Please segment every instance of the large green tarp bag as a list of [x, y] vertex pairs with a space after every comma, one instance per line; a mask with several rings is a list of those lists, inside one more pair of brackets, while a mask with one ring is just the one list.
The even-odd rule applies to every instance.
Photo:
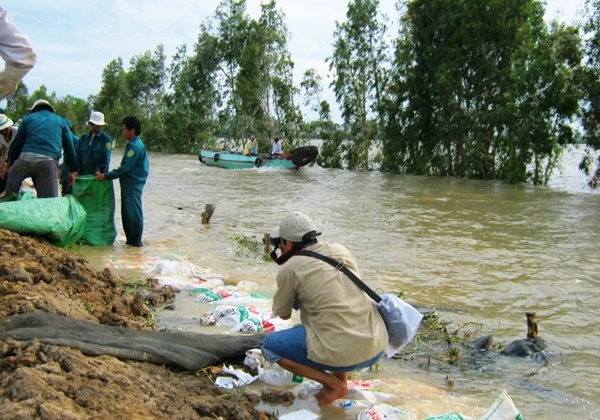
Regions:
[[0, 197], [0, 203], [15, 201], [20, 200], [30, 199], [34, 199], [37, 198], [32, 195], [32, 194], [28, 192], [25, 192], [15, 193], [14, 192], [7, 195]]
[[94, 175], [83, 175], [77, 177], [72, 192], [84, 208], [87, 214], [87, 219], [82, 240], [86, 243], [93, 246], [109, 246], [113, 244], [117, 234], [114, 220], [115, 204], [113, 181], [97, 181]]
[[42, 236], [55, 245], [61, 247], [69, 245], [80, 239], [83, 235], [86, 223], [86, 211], [73, 195], [59, 198], [29, 199], [19, 199], [0, 203], [0, 228], [21, 234], [29, 234], [37, 236]]

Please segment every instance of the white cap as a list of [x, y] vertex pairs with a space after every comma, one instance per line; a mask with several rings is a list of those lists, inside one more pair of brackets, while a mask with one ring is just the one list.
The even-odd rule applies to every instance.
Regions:
[[91, 123], [99, 126], [103, 126], [107, 124], [105, 122], [104, 119], [104, 114], [100, 112], [96, 111], [92, 111], [88, 123]]
[[312, 239], [320, 234], [316, 232], [314, 224], [309, 217], [299, 212], [293, 212], [285, 218], [282, 221], [279, 227], [272, 230], [270, 236], [273, 238], [282, 238], [288, 241], [295, 242], [302, 242], [309, 238], [305, 238], [306, 233], [314, 232], [314, 236]]

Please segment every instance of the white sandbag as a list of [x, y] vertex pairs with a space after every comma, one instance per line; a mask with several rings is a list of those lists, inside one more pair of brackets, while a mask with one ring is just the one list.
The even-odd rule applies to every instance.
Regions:
[[266, 304], [269, 302], [269, 298], [260, 294], [250, 293], [243, 293], [235, 291], [225, 290], [218, 290], [214, 289], [210, 291], [200, 293], [196, 298], [197, 302], [212, 304], [235, 305], [245, 305]]
[[[242, 321], [237, 324], [230, 330], [231, 332], [250, 333], [256, 333], [260, 332], [264, 333], [268, 333], [285, 329], [291, 328], [291, 325], [286, 321], [279, 318], [263, 318], [262, 320], [250, 316], [249, 318]], [[273, 316], [272, 312], [265, 309], [267, 316]], [[252, 306], [247, 308], [253, 308]]]
[[201, 318], [201, 322], [205, 325], [212, 323], [218, 326], [228, 326], [233, 327], [242, 322], [249, 319], [253, 319], [262, 325], [262, 320], [274, 318], [271, 310], [266, 308], [260, 308], [253, 306], [241, 306], [219, 305], [210, 314], [204, 314]]

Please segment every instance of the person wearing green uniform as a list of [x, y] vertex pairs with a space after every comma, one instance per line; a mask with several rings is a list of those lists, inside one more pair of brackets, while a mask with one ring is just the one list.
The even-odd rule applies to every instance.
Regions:
[[101, 181], [119, 178], [121, 190], [121, 211], [123, 228], [125, 233], [127, 245], [143, 247], [142, 237], [144, 221], [143, 217], [142, 194], [149, 172], [149, 162], [146, 149], [140, 137], [141, 131], [141, 124], [137, 117], [132, 116], [122, 119], [122, 133], [127, 142], [120, 165], [117, 169], [104, 173], [96, 172], [96, 179]]
[[76, 148], [77, 171], [78, 175], [92, 175], [98, 173], [104, 173], [108, 171], [110, 162], [112, 145], [112, 138], [102, 130], [105, 124], [104, 115], [100, 112], [96, 111], [92, 111], [88, 123], [90, 127], [90, 131], [81, 136]]
[[9, 169], [6, 184], [6, 194], [18, 193], [25, 178], [31, 177], [35, 186], [38, 198], [50, 198], [59, 196], [58, 179], [58, 163], [64, 149], [64, 158], [71, 171], [68, 175], [68, 184], [72, 185], [75, 181], [76, 174], [75, 151], [71, 131], [65, 119], [57, 115], [52, 105], [44, 99], [37, 99], [29, 109], [30, 113], [24, 117], [10, 146], [8, 154], [8, 161]]

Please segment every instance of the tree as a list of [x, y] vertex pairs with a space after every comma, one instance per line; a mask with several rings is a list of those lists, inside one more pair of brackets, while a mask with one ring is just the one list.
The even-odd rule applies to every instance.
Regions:
[[22, 82], [20, 82], [15, 93], [7, 98], [7, 104], [6, 109], [7, 113], [15, 118], [15, 123], [18, 118], [22, 118], [26, 114], [27, 110], [31, 105], [29, 103], [29, 94], [27, 86]]
[[550, 31], [544, 20], [544, 5], [538, 0], [517, 1], [491, 0], [484, 2], [469, 0], [451, 3], [441, 0], [402, 2], [403, 14], [393, 67], [393, 80], [389, 90], [392, 94], [386, 101], [386, 127], [384, 139], [382, 169], [397, 172], [505, 180], [512, 182], [546, 183], [564, 145], [574, 140], [570, 124], [577, 112], [578, 91], [573, 79], [579, 57], [577, 31], [573, 28], [556, 25]]
[[[322, 78], [317, 73], [315, 68], [306, 70], [300, 85], [301, 89], [304, 95], [304, 105], [308, 107], [317, 114], [318, 118], [316, 122], [310, 124], [310, 135], [318, 139], [322, 139], [322, 147], [317, 161], [319, 165], [331, 168], [342, 168], [342, 158], [339, 152], [344, 138], [343, 132], [339, 129], [339, 126], [332, 121], [331, 116], [330, 106], [327, 101], [321, 100], [322, 86]], [[306, 127], [304, 131], [309, 131]]]
[[596, 164], [596, 169], [592, 169], [593, 159], [592, 155], [600, 149], [600, 34], [600, 0], [586, 0], [587, 20], [584, 25], [586, 61], [580, 75], [580, 81], [584, 96], [583, 117], [581, 121], [584, 133], [583, 139], [587, 146], [587, 152], [579, 167], [587, 174], [592, 174], [589, 184], [593, 188], [597, 188], [600, 184], [600, 157]]
[[197, 152], [198, 148], [210, 148], [215, 146], [214, 139], [218, 131], [218, 109], [221, 104], [221, 94], [218, 88], [217, 75], [220, 59], [218, 52], [218, 40], [210, 34], [209, 26], [202, 25], [202, 30], [194, 47], [194, 55], [187, 57], [185, 46], [180, 46], [174, 56], [169, 72], [171, 76], [171, 92], [166, 95], [166, 114], [171, 138], [169, 150], [186, 153]]
[[334, 79], [332, 83], [337, 100], [340, 105], [344, 122], [349, 128], [351, 140], [345, 147], [345, 157], [349, 168], [369, 169], [369, 152], [372, 140], [376, 137], [378, 123], [372, 120], [373, 114], [379, 122], [384, 88], [387, 82], [387, 46], [385, 42], [386, 26], [378, 16], [379, 0], [355, 0], [348, 3], [347, 21], [342, 23], [336, 22], [336, 29], [334, 33], [334, 53], [328, 60]]
[[100, 92], [92, 100], [92, 110], [99, 111], [105, 115], [105, 119], [108, 123], [104, 129], [117, 143], [121, 138], [121, 127], [120, 122], [133, 107], [132, 95], [129, 92], [125, 70], [123, 66], [123, 61], [120, 57], [111, 61], [104, 69], [102, 73], [102, 82]]
[[163, 150], [164, 145], [170, 140], [170, 136], [166, 129], [164, 121], [164, 99], [168, 77], [166, 69], [164, 49], [163, 45], [159, 45], [153, 53], [148, 50], [143, 54], [134, 56], [130, 61], [130, 67], [126, 74], [126, 81], [133, 106], [128, 111], [128, 115], [135, 115], [139, 117], [143, 125], [145, 143], [150, 149]]
[[222, 129], [221, 134], [227, 138], [240, 139], [243, 135], [243, 129], [240, 125], [243, 119], [240, 115], [243, 109], [242, 102], [238, 92], [238, 77], [240, 70], [240, 61], [247, 44], [249, 21], [246, 11], [246, 0], [224, 0], [218, 5], [215, 15], [217, 26], [215, 37], [218, 41], [218, 51], [220, 59], [219, 66], [220, 74], [219, 89], [222, 94], [224, 107], [221, 111], [219, 117], [220, 125]]

